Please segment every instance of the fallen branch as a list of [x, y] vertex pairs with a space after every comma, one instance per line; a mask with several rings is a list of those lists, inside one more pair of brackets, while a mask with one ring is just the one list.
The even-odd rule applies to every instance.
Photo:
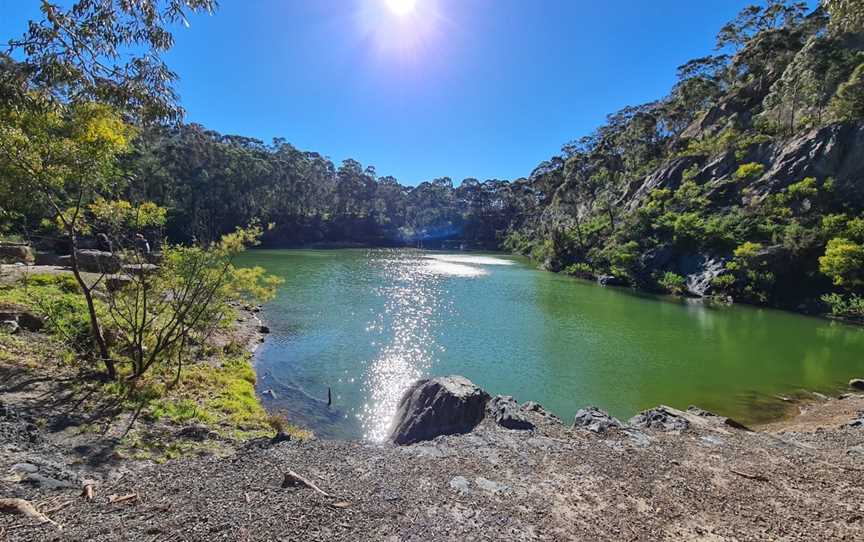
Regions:
[[293, 471], [289, 470], [284, 474], [284, 478], [281, 487], [284, 488], [301, 486], [310, 488], [322, 495], [326, 497], [330, 497], [332, 496], [315, 485], [315, 484]]
[[39, 521], [41, 523], [49, 523], [55, 526], [58, 530], [63, 528], [58, 524], [40, 512], [29, 502], [23, 499], [11, 498], [2, 498], [0, 501], [0, 512], [5, 513], [9, 513], [23, 515]]
[[114, 504], [128, 501], [137, 500], [138, 498], [138, 493], [128, 494], [123, 496], [113, 495], [109, 495], [109, 503]]
[[67, 507], [73, 503], [75, 501], [69, 500], [67, 501], [62, 503], [49, 509], [45, 510], [45, 514], [52, 514], [57, 512]]
[[768, 478], [762, 475], [754, 474], [750, 474], [738, 471], [733, 469], [728, 469], [732, 473], [745, 478], [763, 482], [769, 482]]

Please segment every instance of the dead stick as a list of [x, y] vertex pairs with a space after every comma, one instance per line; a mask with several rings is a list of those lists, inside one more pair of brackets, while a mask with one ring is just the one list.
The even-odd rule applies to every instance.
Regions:
[[23, 515], [35, 519], [41, 523], [49, 523], [61, 530], [61, 526], [40, 512], [29, 502], [23, 499], [11, 498], [0, 499], [0, 512], [9, 513], [13, 513]]
[[733, 469], [728, 469], [732, 473], [745, 478], [759, 481], [764, 482], [768, 482], [769, 480], [768, 478], [762, 475], [755, 474], [750, 474], [738, 471]]
[[301, 476], [294, 471], [288, 470], [284, 475], [282, 486], [283, 488], [294, 487], [298, 486], [298, 485], [307, 487], [326, 497], [331, 497], [331, 495], [322, 490], [309, 480]]

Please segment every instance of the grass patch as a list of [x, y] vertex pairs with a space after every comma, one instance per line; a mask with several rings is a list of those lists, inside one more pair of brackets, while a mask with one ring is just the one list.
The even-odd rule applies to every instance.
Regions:
[[[89, 412], [105, 404], [120, 402], [124, 413], [141, 411], [139, 420], [120, 447], [123, 454], [135, 458], [159, 461], [201, 452], [212, 452], [214, 448], [225, 447], [225, 443], [272, 436], [280, 430], [300, 439], [310, 438], [312, 434], [291, 424], [283, 418], [279, 423], [263, 408], [255, 393], [256, 375], [244, 346], [231, 343], [223, 348], [206, 343], [192, 347], [189, 358], [196, 360], [183, 366], [179, 381], [175, 385], [176, 367], [166, 367], [148, 373], [132, 383], [125, 378], [129, 373], [128, 365], [119, 358], [117, 381], [100, 383], [82, 378], [69, 384], [71, 390], [93, 386], [98, 391], [82, 409]], [[45, 334], [38, 338], [0, 332], [0, 362], [26, 367], [40, 374], [52, 374], [59, 370], [81, 369], [92, 362], [90, 333], [86, 305], [73, 277], [58, 275], [31, 275], [15, 283], [0, 285], [0, 304], [18, 305], [46, 318]], [[201, 442], [175, 437], [179, 427], [201, 423], [218, 435], [218, 439]], [[229, 333], [233, 320], [219, 331]], [[104, 311], [105, 307], [100, 304], [97, 310]]]

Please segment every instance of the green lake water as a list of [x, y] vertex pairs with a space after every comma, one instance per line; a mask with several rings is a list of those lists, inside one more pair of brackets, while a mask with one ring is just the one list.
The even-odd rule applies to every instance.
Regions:
[[[266, 305], [263, 315], [272, 332], [257, 352], [258, 390], [270, 411], [284, 411], [293, 422], [312, 428], [321, 437], [383, 439], [401, 393], [415, 378], [461, 373], [493, 394], [512, 395], [521, 401], [534, 400], [567, 421], [581, 406], [596, 405], [623, 419], [662, 403], [683, 409], [692, 404], [750, 423], [767, 422], [780, 416], [789, 405], [780, 398], [808, 392], [837, 393], [851, 377], [864, 376], [864, 330], [824, 320], [746, 306], [714, 307], [696, 301], [641, 295], [537, 270], [523, 259], [499, 254], [454, 253], [378, 249], [370, 250], [256, 250], [243, 255], [241, 265], [259, 265], [286, 280], [275, 300]], [[332, 405], [327, 405], [328, 387], [332, 393]]]

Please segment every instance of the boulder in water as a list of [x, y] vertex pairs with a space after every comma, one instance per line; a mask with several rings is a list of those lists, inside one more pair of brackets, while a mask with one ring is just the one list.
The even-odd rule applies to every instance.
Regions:
[[432, 439], [441, 435], [468, 433], [481, 422], [484, 417], [486, 404], [491, 396], [463, 376], [450, 376], [430, 379], [419, 380], [406, 391], [399, 403], [389, 440], [395, 444], [404, 445]]

